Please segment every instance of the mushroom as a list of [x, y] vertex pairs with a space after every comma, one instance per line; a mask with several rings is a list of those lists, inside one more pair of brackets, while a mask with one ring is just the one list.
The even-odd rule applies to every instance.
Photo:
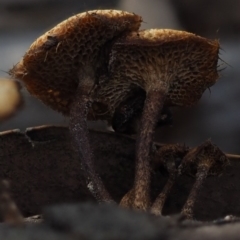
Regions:
[[204, 141], [204, 143], [197, 147], [189, 149], [189, 148], [183, 145], [173, 144], [175, 145], [166, 145], [162, 146], [159, 150], [157, 150], [154, 156], [154, 161], [157, 165], [161, 164], [168, 170], [169, 176], [168, 180], [166, 184], [161, 192], [154, 201], [151, 207], [150, 212], [156, 215], [161, 215], [166, 200], [169, 195], [172, 188], [179, 176], [183, 174], [196, 175], [196, 180], [192, 188], [188, 198], [183, 207], [181, 213], [182, 216], [188, 219], [192, 219], [194, 216], [194, 208], [197, 197], [200, 191], [204, 181], [208, 175], [220, 175], [229, 163], [227, 156], [214, 144], [210, 140]]
[[146, 92], [146, 99], [144, 104], [139, 133], [136, 145], [136, 161], [135, 178], [133, 188], [122, 198], [121, 205], [144, 210], [149, 209], [150, 205], [149, 193], [150, 189], [150, 151], [152, 144], [154, 131], [164, 103], [170, 106], [190, 106], [196, 104], [205, 90], [213, 85], [218, 80], [218, 73], [217, 68], [218, 62], [219, 42], [216, 40], [209, 40], [191, 33], [180, 31], [164, 29], [151, 29], [137, 32], [132, 32], [116, 40], [113, 45], [110, 53], [108, 70], [109, 82], [102, 86], [98, 93], [101, 100], [109, 102], [109, 104], [114, 109], [130, 89], [141, 88]]
[[151, 207], [150, 212], [155, 215], [162, 215], [162, 211], [165, 203], [171, 191], [171, 190], [177, 179], [180, 174], [178, 170], [178, 168], [181, 163], [184, 156], [188, 153], [189, 149], [189, 148], [184, 145], [174, 144], [168, 144], [161, 146], [155, 153], [153, 158], [153, 162], [158, 166], [160, 165], [164, 166], [167, 171], [168, 171], [169, 175], [167, 182], [161, 192], [154, 201]]
[[76, 148], [82, 160], [82, 164], [86, 174], [87, 184], [93, 195], [100, 201], [111, 202], [111, 197], [95, 170], [92, 151], [90, 145], [86, 119], [109, 119], [113, 117], [118, 107], [131, 96], [139, 97], [134, 91], [142, 89], [146, 95], [141, 119], [139, 135], [136, 148], [136, 171], [133, 189], [122, 199], [121, 204], [144, 210], [149, 208], [149, 195], [150, 177], [149, 156], [154, 130], [159, 119], [163, 105], [174, 106], [191, 106], [197, 102], [204, 91], [215, 83], [218, 77], [217, 67], [219, 44], [217, 40], [210, 40], [182, 31], [152, 29], [137, 32], [142, 20], [140, 16], [122, 11], [110, 10], [99, 10], [78, 14], [64, 21], [43, 35], [34, 42], [19, 63], [10, 70], [10, 76], [23, 81], [30, 93], [42, 100], [45, 104], [62, 113], [70, 116], [70, 123], [69, 127]]
[[88, 187], [99, 201], [111, 202], [112, 199], [95, 170], [92, 152], [89, 141], [89, 137], [86, 120], [97, 90], [98, 80], [99, 76], [106, 70], [106, 63], [105, 53], [111, 44], [113, 39], [129, 32], [138, 30], [142, 20], [138, 15], [122, 11], [112, 10], [96, 10], [82, 13], [69, 18], [56, 26], [41, 36], [32, 44], [19, 63], [16, 64], [9, 72], [12, 77], [23, 81], [26, 87], [30, 93], [55, 110], [70, 116], [70, 123], [69, 128], [72, 135], [75, 146], [81, 158], [86, 177]]
[[20, 85], [17, 81], [13, 81], [8, 79], [2, 78], [0, 78], [0, 123], [5, 120], [9, 118], [15, 114], [17, 110], [19, 110], [23, 105], [23, 100], [20, 91], [21, 86]]
[[202, 185], [204, 181], [208, 175], [220, 175], [225, 167], [229, 164], [229, 160], [225, 154], [214, 144], [209, 140], [208, 140], [199, 146], [190, 150], [183, 159], [181, 164], [178, 169], [179, 175], [185, 172], [189, 173], [193, 173], [194, 169], [196, 172], [196, 180], [192, 188], [188, 198], [183, 207], [181, 213], [185, 218], [191, 219], [194, 217], [193, 213], [194, 205], [195, 201], [196, 203], [197, 194], [199, 194]]

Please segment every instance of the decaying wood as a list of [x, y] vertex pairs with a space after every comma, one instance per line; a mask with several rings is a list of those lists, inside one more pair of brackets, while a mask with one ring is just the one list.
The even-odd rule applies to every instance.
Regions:
[[[19, 209], [27, 216], [33, 215], [41, 212], [43, 206], [63, 202], [80, 202], [88, 200], [95, 201], [85, 186], [85, 181], [82, 172], [78, 172], [81, 166], [78, 158], [71, 146], [69, 133], [67, 128], [63, 127], [46, 126], [28, 129], [23, 134], [17, 130], [8, 131], [0, 133], [0, 162], [1, 166], [0, 179], [8, 179], [11, 183], [13, 196]], [[135, 139], [113, 133], [90, 131], [90, 136], [92, 144], [96, 153], [96, 167], [108, 189], [116, 201], [119, 201], [124, 194], [130, 189], [133, 183]], [[220, 177], [208, 177], [204, 183], [194, 210], [196, 218], [200, 220], [210, 220], [219, 218], [231, 214], [240, 216], [240, 206], [239, 202], [240, 192], [240, 162], [234, 158], [230, 158], [230, 164]], [[183, 174], [174, 186], [163, 210], [164, 215], [179, 213], [187, 198], [195, 178]], [[158, 169], [153, 174], [151, 190], [153, 199], [158, 195], [167, 181], [168, 175], [164, 169]], [[155, 144], [158, 149], [161, 144]], [[152, 151], [154, 155], [154, 147]]]

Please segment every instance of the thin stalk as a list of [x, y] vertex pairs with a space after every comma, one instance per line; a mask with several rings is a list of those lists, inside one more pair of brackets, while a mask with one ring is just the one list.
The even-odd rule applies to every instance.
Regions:
[[195, 201], [196, 203], [197, 196], [203, 184], [203, 183], [207, 176], [210, 168], [212, 166], [208, 165], [200, 165], [197, 170], [196, 179], [194, 184], [189, 195], [189, 196], [182, 209], [181, 214], [187, 218], [188, 219], [193, 219], [193, 212]]
[[151, 208], [150, 212], [155, 215], [162, 215], [162, 210], [166, 201], [167, 197], [168, 197], [171, 190], [173, 186], [176, 181], [177, 175], [178, 175], [177, 172], [173, 172], [175, 173], [171, 173], [166, 184], [165, 185], [162, 191], [158, 196], [154, 202]]
[[91, 146], [90, 147], [89, 133], [87, 123], [87, 116], [89, 109], [91, 106], [91, 97], [89, 93], [85, 94], [79, 85], [75, 98], [72, 103], [70, 113], [70, 121], [69, 126], [70, 132], [73, 138], [74, 146], [79, 154], [84, 172], [86, 176], [87, 182], [87, 187], [96, 198], [100, 202], [113, 202], [113, 200], [108, 192], [105, 187], [101, 179], [98, 175], [95, 168], [94, 158]]
[[154, 131], [162, 109], [163, 105], [167, 92], [166, 88], [163, 87], [156, 90], [152, 90], [148, 92], [146, 98], [142, 115], [140, 127], [140, 132], [136, 142], [136, 165], [134, 185], [134, 194], [133, 207], [137, 209], [147, 210], [150, 204], [150, 153], [153, 140]]

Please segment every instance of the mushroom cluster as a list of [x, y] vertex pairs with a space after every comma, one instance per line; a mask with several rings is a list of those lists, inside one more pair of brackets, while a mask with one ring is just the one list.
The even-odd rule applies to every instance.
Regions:
[[[149, 154], [153, 139], [153, 134], [162, 112], [163, 106], [190, 106], [197, 103], [204, 91], [215, 83], [218, 78], [218, 62], [219, 42], [215, 40], [210, 40], [188, 32], [164, 29], [138, 30], [143, 19], [136, 14], [114, 10], [95, 10], [75, 15], [59, 24], [41, 36], [33, 43], [20, 61], [9, 72], [12, 77], [23, 82], [30, 93], [52, 108], [70, 117], [69, 129], [73, 138], [74, 145], [79, 154], [86, 176], [87, 186], [92, 193], [99, 201], [112, 202], [113, 200], [95, 169], [94, 162], [94, 157], [89, 140], [87, 124], [88, 119], [100, 119], [107, 120], [115, 126], [115, 131], [121, 131], [121, 120], [117, 117], [120, 110], [127, 117], [123, 119], [124, 123], [130, 121], [140, 109], [141, 117], [136, 148], [136, 161], [135, 180], [132, 190], [123, 197], [121, 205], [137, 209], [146, 210], [150, 208], [150, 158]], [[136, 98], [140, 100], [136, 104]], [[120, 107], [124, 104], [125, 108]]]

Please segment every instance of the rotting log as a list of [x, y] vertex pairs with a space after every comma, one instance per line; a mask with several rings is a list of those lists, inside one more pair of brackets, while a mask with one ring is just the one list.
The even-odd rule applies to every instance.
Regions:
[[[27, 216], [33, 215], [41, 212], [43, 206], [59, 203], [68, 202], [72, 202], [95, 201], [87, 189], [83, 174], [79, 170], [81, 166], [76, 154], [72, 149], [69, 132], [66, 127], [54, 126], [42, 126], [40, 127], [30, 128], [23, 132], [17, 130], [13, 130], [0, 133], [0, 162], [1, 166], [0, 179], [8, 179], [11, 183], [13, 196], [20, 210]], [[91, 142], [96, 154], [96, 162], [97, 170], [105, 183], [107, 188], [117, 202], [124, 194], [130, 189], [133, 183], [134, 170], [135, 144], [134, 138], [109, 132], [90, 131]], [[240, 161], [236, 158], [230, 156], [230, 166], [228, 166], [220, 177], [208, 177], [205, 181], [194, 210], [196, 219], [201, 220], [213, 220], [230, 214], [240, 216], [240, 206], [239, 202], [240, 194]], [[179, 213], [187, 198], [194, 180], [191, 176], [183, 175], [175, 185], [172, 190], [163, 210], [164, 215]], [[153, 199], [159, 194], [167, 180], [168, 174], [160, 169], [156, 169], [153, 175], [153, 179], [151, 189]], [[158, 149], [162, 145], [154, 143]]]

